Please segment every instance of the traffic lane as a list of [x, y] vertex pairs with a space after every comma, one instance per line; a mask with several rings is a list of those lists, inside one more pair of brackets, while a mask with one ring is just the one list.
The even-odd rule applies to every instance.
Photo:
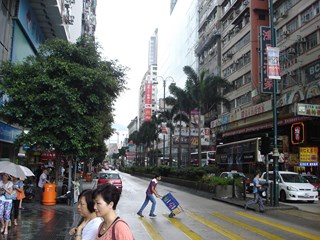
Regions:
[[[179, 214], [174, 218], [180, 223], [202, 237], [201, 239], [228, 239], [221, 230], [221, 228], [226, 230], [232, 233], [236, 233], [244, 239], [263, 239], [257, 229], [262, 229], [266, 234], [269, 231], [286, 239], [305, 239], [301, 236], [310, 232], [314, 234], [318, 233], [311, 224], [310, 229], [304, 218], [291, 223], [289, 222], [293, 219], [286, 214], [282, 213], [281, 218], [272, 216], [271, 211], [262, 215], [252, 211], [244, 211], [238, 207], [232, 206], [205, 198], [180, 190], [175, 187], [169, 187], [160, 181], [158, 185], [158, 192], [163, 195], [170, 191], [180, 203], [185, 212]], [[127, 174], [123, 174], [124, 190], [119, 205], [119, 214], [127, 220], [133, 231], [137, 239], [150, 239], [150, 235], [146, 232], [146, 228], [136, 214], [141, 205], [144, 200], [146, 188], [150, 180], [136, 177]], [[182, 230], [171, 222], [168, 224], [168, 217], [169, 211], [159, 198], [157, 201], [157, 211], [158, 217], [151, 220], [148, 216], [150, 205], [146, 208], [144, 213], [145, 217], [162, 236], [166, 239], [191, 239], [184, 234], [181, 235]], [[271, 224], [277, 222], [279, 226], [284, 226], [290, 224], [291, 229], [297, 229], [298, 233], [286, 231]], [[261, 218], [267, 221], [261, 224], [257, 221]], [[235, 223], [230, 223], [230, 218], [239, 221]], [[246, 214], [255, 216], [256, 220], [252, 220], [252, 216], [246, 216]], [[253, 230], [247, 231], [249, 227], [253, 227]], [[244, 223], [248, 225], [242, 225], [237, 223]]]

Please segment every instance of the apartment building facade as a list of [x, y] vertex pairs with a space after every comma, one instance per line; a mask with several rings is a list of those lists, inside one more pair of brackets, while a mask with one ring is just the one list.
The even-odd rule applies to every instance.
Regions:
[[[262, 41], [263, 37], [270, 40], [269, 15], [269, 0], [252, 1], [244, 0], [205, 0], [199, 2], [199, 40], [195, 51], [199, 61], [199, 70], [207, 68], [211, 73], [219, 74], [233, 84], [234, 90], [224, 94], [230, 101], [231, 108], [229, 109], [222, 105], [219, 109], [218, 118], [211, 122], [211, 130], [216, 138], [216, 144], [230, 142], [268, 135], [272, 137], [274, 133], [273, 124], [273, 94], [264, 91], [263, 81], [265, 50]], [[280, 159], [280, 168], [285, 169], [296, 169], [303, 166], [313, 167], [301, 162], [301, 151], [306, 149], [312, 151], [318, 151], [315, 155], [319, 158], [318, 148], [320, 140], [319, 134], [320, 130], [319, 115], [320, 90], [319, 57], [320, 28], [318, 23], [320, 18], [320, 1], [280, 0], [273, 0], [272, 3], [276, 42], [276, 47], [280, 48], [280, 57], [281, 77], [277, 85], [277, 127], [279, 142], [279, 149], [284, 157]], [[294, 133], [294, 128], [297, 124], [303, 128], [302, 141], [296, 143]], [[308, 113], [301, 113], [301, 109]]]

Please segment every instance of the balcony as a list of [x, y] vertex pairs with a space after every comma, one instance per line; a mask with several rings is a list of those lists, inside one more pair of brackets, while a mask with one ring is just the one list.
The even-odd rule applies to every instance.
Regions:
[[195, 50], [196, 55], [198, 55], [199, 56], [204, 50], [209, 49], [213, 42], [214, 43], [220, 36], [221, 35], [219, 30], [212, 30], [211, 34], [210, 32], [207, 38], [203, 40], [204, 41], [199, 40], [198, 45]]
[[59, 0], [30, 0], [31, 7], [39, 23], [40, 27], [44, 34], [47, 39], [53, 38], [57, 37], [63, 39], [68, 40], [69, 36], [67, 26], [63, 20], [62, 16], [64, 11], [63, 1]]

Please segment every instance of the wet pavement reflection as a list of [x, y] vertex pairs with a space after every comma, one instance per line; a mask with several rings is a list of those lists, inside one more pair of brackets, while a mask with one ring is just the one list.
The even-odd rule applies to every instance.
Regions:
[[42, 205], [38, 202], [23, 202], [24, 209], [21, 209], [18, 220], [18, 226], [16, 226], [12, 223], [11, 227], [9, 229], [8, 235], [1, 234], [0, 240], [4, 239], [9, 240], [31, 240], [36, 239], [43, 240], [62, 240], [69, 239], [68, 234], [69, 229], [78, 221], [79, 217], [76, 210], [76, 205], [70, 206], [64, 203], [59, 203], [52, 206], [48, 206]]

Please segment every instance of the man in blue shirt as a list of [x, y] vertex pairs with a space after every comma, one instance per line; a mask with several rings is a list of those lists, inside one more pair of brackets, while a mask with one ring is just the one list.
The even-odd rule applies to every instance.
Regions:
[[260, 172], [257, 172], [254, 179], [253, 180], [254, 188], [253, 186], [254, 199], [251, 200], [247, 202], [244, 206], [244, 207], [246, 210], [248, 206], [254, 204], [258, 204], [259, 206], [259, 210], [262, 214], [264, 211], [264, 207], [263, 203], [262, 198], [259, 193], [259, 188], [263, 187], [262, 186], [259, 182], [260, 174]]

